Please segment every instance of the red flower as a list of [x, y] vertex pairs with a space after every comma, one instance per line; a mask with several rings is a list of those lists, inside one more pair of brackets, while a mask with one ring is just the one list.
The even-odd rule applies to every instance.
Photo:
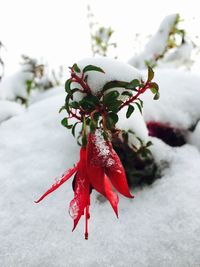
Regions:
[[100, 131], [96, 130], [95, 134], [89, 134], [87, 146], [80, 149], [80, 160], [74, 168], [70, 169], [45, 193], [41, 197], [36, 203], [40, 202], [43, 199], [49, 194], [53, 192], [71, 177], [75, 173], [73, 185], [74, 191], [74, 199], [70, 203], [69, 212], [74, 221], [74, 225], [72, 231], [75, 229], [81, 217], [85, 213], [85, 239], [88, 239], [88, 221], [89, 217], [90, 193], [92, 187], [108, 199], [118, 218], [118, 211], [117, 206], [119, 201], [118, 196], [112, 189], [112, 185], [123, 195], [130, 198], [133, 198], [129, 191], [124, 170], [120, 160], [118, 156], [112, 147], [112, 145], [109, 141], [105, 141]]

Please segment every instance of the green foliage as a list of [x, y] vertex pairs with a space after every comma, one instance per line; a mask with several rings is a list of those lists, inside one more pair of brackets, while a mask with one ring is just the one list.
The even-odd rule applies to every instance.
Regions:
[[[118, 112], [127, 105], [128, 108], [126, 113], [126, 117], [129, 118], [134, 111], [136, 106], [142, 114], [143, 101], [138, 97], [147, 90], [150, 89], [154, 95], [155, 100], [159, 94], [159, 88], [157, 84], [152, 81], [154, 74], [153, 70], [149, 67], [148, 70], [148, 78], [146, 82], [141, 81], [137, 79], [134, 79], [129, 82], [116, 80], [106, 83], [100, 91], [96, 94], [93, 93], [87, 82], [88, 72], [96, 71], [105, 74], [104, 70], [98, 66], [90, 65], [85, 66], [82, 71], [76, 63], [71, 68], [71, 78], [68, 79], [65, 84], [65, 90], [67, 94], [64, 105], [61, 107], [60, 112], [64, 110], [68, 113], [68, 117], [63, 119], [61, 123], [65, 127], [72, 130], [72, 133], [75, 137], [75, 129], [78, 123], [82, 123], [82, 131], [80, 140], [85, 143], [85, 136], [88, 129], [92, 132], [99, 128], [103, 129], [103, 133], [106, 139], [110, 133], [116, 130], [116, 123], [119, 121]], [[77, 92], [84, 94], [80, 101], [76, 100], [75, 96]], [[72, 82], [78, 83], [81, 87], [72, 89]], [[72, 118], [79, 120], [73, 124], [69, 124], [68, 120]]]
[[101, 68], [93, 65], [87, 65], [85, 68], [84, 66], [83, 73], [90, 71], [95, 71], [105, 73]]

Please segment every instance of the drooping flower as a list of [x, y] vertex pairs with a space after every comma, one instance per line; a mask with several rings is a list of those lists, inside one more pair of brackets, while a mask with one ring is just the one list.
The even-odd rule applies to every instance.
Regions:
[[91, 189], [93, 188], [108, 199], [117, 217], [118, 217], [118, 205], [119, 199], [117, 194], [113, 190], [113, 185], [116, 190], [126, 197], [133, 198], [129, 191], [124, 170], [119, 158], [112, 146], [111, 142], [105, 140], [100, 130], [96, 130], [94, 134], [89, 134], [86, 147], [82, 147], [80, 151], [80, 159], [74, 168], [70, 169], [48, 190], [35, 202], [38, 203], [51, 193], [61, 186], [65, 182], [74, 174], [75, 174], [73, 183], [74, 197], [70, 204], [69, 212], [74, 221], [73, 232], [76, 227], [81, 217], [81, 216], [85, 214], [85, 239], [88, 239], [88, 220], [90, 216], [89, 214], [90, 198]]

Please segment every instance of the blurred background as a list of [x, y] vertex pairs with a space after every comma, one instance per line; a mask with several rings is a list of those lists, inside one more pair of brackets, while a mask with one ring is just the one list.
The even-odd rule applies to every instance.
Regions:
[[[112, 39], [117, 45], [113, 55], [125, 61], [138, 52], [142, 50], [149, 37], [156, 32], [162, 19], [168, 14], [179, 13], [182, 20], [182, 26], [188, 34], [190, 39], [198, 46], [199, 44], [199, 38], [198, 34], [200, 27], [200, 21], [198, 1], [181, 0], [155, 1], [157, 0], [147, 1], [143, 0], [137, 1], [132, 0], [116, 1], [112, 0], [108, 1], [80, 0], [75, 1], [57, 0], [46, 1], [32, 0], [19, 0], [15, 1], [7, 0], [0, 0], [0, 40], [5, 46], [1, 48], [0, 53], [5, 65], [5, 76], [14, 73], [19, 66], [22, 54], [35, 58], [56, 69], [61, 65], [66, 68], [74, 63], [78, 59], [92, 55], [91, 46], [91, 29], [88, 24], [92, 22], [104, 27], [111, 27], [113, 31]], [[87, 10], [89, 5], [90, 11]], [[92, 19], [90, 14], [93, 14]]]

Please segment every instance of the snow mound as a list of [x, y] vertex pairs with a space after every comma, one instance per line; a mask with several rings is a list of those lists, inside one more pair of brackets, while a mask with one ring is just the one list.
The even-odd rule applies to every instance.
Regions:
[[[126, 63], [121, 62], [118, 60], [102, 57], [104, 58], [98, 57], [100, 58], [87, 58], [76, 62], [79, 67], [82, 71], [85, 66], [90, 65], [94, 65], [98, 67], [102, 68], [105, 73], [94, 71], [87, 72], [88, 78], [87, 82], [91, 89], [94, 94], [96, 94], [100, 91], [101, 91], [104, 85], [108, 82], [117, 80], [122, 81], [130, 82], [134, 79], [142, 80], [142, 75], [138, 70]], [[77, 88], [77, 83], [72, 83], [72, 88]], [[119, 88], [116, 89], [119, 90]]]
[[193, 48], [193, 43], [192, 45], [191, 41], [186, 41], [188, 42], [185, 42], [178, 47], [172, 52], [166, 53], [166, 54], [161, 62], [158, 62], [158, 67], [161, 68], [177, 68], [185, 66], [188, 68], [190, 68], [192, 64], [191, 56]]
[[160, 99], [157, 101], [153, 101], [151, 92], [147, 92], [141, 97], [144, 101], [144, 117], [147, 122], [151, 121], [155, 121], [169, 124], [173, 127], [178, 128], [185, 130], [189, 128], [194, 124], [200, 119], [200, 107], [199, 103], [200, 95], [200, 76], [186, 72], [178, 70], [161, 70], [157, 69], [155, 72], [155, 76], [154, 80], [158, 83], [160, 90]]
[[116, 126], [118, 128], [126, 131], [130, 130], [135, 133], [133, 134], [128, 134], [128, 143], [131, 148], [134, 144], [138, 149], [141, 145], [138, 139], [136, 138], [138, 137], [145, 143], [147, 142], [149, 138], [148, 135], [148, 130], [145, 123], [144, 119], [142, 115], [139, 111], [138, 109], [135, 109], [132, 115], [127, 119], [126, 117], [127, 107], [125, 107], [118, 113], [119, 119]]
[[71, 232], [73, 222], [68, 213], [68, 205], [73, 194], [70, 181], [64, 185], [40, 204], [36, 205], [33, 201], [45, 191], [54, 182], [51, 177], [55, 177], [77, 162], [79, 155], [79, 148], [70, 132], [60, 125], [61, 114], [57, 113], [63, 101], [63, 95], [57, 95], [33, 104], [27, 112], [2, 124], [0, 134], [0, 216], [1, 220], [0, 235], [1, 244], [0, 255], [0, 265], [5, 267], [12, 266], [18, 267], [27, 266], [70, 266], [74, 267], [83, 266], [136, 266], [140, 267], [169, 266], [183, 267], [198, 266], [200, 259], [200, 211], [199, 207], [200, 195], [200, 152], [189, 144], [179, 148], [171, 148], [154, 138], [154, 154], [158, 156], [156, 160], [170, 163], [170, 167], [164, 170], [162, 179], [157, 180], [152, 186], [134, 190], [135, 199], [130, 201], [120, 196], [119, 213], [119, 220], [116, 219], [112, 210], [107, 202], [102, 203], [97, 201], [96, 194], [92, 193], [91, 206], [91, 217], [89, 227], [89, 240], [85, 242], [83, 234], [83, 219], [79, 224], [75, 232]]
[[47, 90], [32, 90], [30, 97], [29, 104], [29, 105], [33, 105], [32, 104], [43, 100], [47, 98], [55, 96], [60, 94], [64, 94], [63, 93], [64, 90], [62, 86], [58, 86]]
[[146, 62], [151, 62], [151, 65], [155, 63], [158, 56], [163, 54], [166, 48], [169, 35], [179, 16], [178, 14], [173, 14], [166, 16], [159, 26], [159, 28], [156, 33], [149, 41], [146, 45], [143, 52], [140, 54], [133, 57], [129, 60], [129, 64], [135, 67], [140, 69], [144, 69], [146, 66]]
[[17, 72], [14, 74], [8, 77], [4, 78], [0, 84], [0, 99], [7, 100], [15, 100], [17, 96], [18, 96], [22, 97], [26, 99], [28, 96], [26, 88], [26, 81], [28, 80], [32, 80], [33, 76], [33, 74], [27, 70], [26, 70], [22, 68], [22, 69]]
[[7, 120], [12, 117], [20, 114], [24, 112], [24, 108], [19, 104], [14, 102], [4, 100], [0, 100], [0, 124], [3, 121]]

